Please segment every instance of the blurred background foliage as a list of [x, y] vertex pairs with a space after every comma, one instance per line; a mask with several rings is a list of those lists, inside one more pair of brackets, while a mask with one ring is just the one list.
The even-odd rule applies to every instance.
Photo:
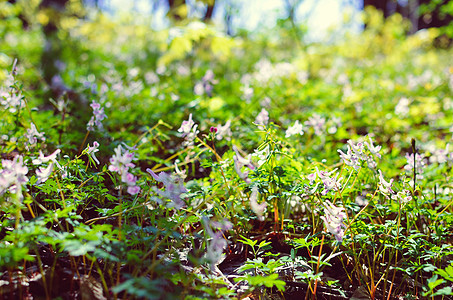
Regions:
[[[0, 2], [0, 80], [5, 77], [15, 57], [19, 59], [20, 74], [28, 92], [27, 100], [35, 106], [50, 111], [42, 122], [55, 121], [55, 129], [62, 124], [55, 103], [62, 100], [70, 104], [67, 112], [78, 122], [65, 122], [66, 130], [75, 136], [67, 140], [83, 140], [85, 122], [91, 113], [89, 103], [93, 98], [105, 104], [109, 111], [108, 130], [114, 134], [109, 139], [133, 139], [129, 134], [141, 134], [162, 118], [174, 126], [194, 109], [201, 129], [208, 128], [220, 119], [236, 118], [239, 132], [241, 122], [253, 122], [265, 99], [272, 99], [271, 117], [278, 125], [288, 126], [290, 120], [286, 115], [298, 118], [308, 113], [333, 114], [345, 121], [344, 138], [373, 131], [390, 144], [404, 131], [418, 138], [423, 138], [423, 123], [435, 122], [443, 131], [445, 119], [431, 117], [440, 115], [451, 101], [449, 86], [443, 83], [452, 73], [451, 56], [452, 1], [365, 1], [357, 6], [362, 12], [362, 28], [360, 32], [334, 31], [322, 41], [309, 40], [306, 21], [296, 13], [303, 0], [282, 1], [283, 18], [277, 19], [273, 28], [251, 32], [234, 26], [235, 15], [240, 15], [241, 1], [185, 0], [150, 1], [152, 9], [165, 8], [167, 26], [155, 30], [149, 25], [154, 16], [137, 11], [112, 16], [108, 11], [108, 3], [103, 1], [58, 0], [10, 0]], [[194, 97], [194, 87], [205, 75], [211, 69], [217, 81], [212, 93]], [[402, 96], [414, 98], [409, 114], [415, 123], [404, 118], [391, 118], [396, 103]], [[223, 26], [213, 25], [212, 18], [216, 9], [221, 10]], [[353, 21], [350, 12], [346, 11], [344, 28]], [[76, 152], [76, 144], [62, 146]], [[333, 104], [338, 110], [330, 110]]]

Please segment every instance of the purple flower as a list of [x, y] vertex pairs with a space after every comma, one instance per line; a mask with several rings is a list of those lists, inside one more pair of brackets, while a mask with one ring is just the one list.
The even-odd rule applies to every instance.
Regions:
[[165, 187], [165, 191], [155, 188], [153, 189], [162, 197], [170, 200], [173, 202], [169, 205], [178, 209], [186, 205], [185, 204], [180, 195], [188, 191], [187, 190], [179, 179], [175, 178], [168, 174], [164, 172], [160, 172], [158, 175], [153, 171], [147, 167], [146, 171], [151, 174], [152, 177], [157, 181], [163, 183]]
[[93, 115], [87, 125], [87, 130], [90, 131], [94, 131], [95, 129], [95, 125], [99, 130], [103, 130], [103, 126], [101, 122], [103, 120], [107, 117], [104, 112], [104, 108], [98, 103], [93, 100], [91, 104], [90, 105], [93, 109]]
[[[211, 269], [214, 269], [217, 263], [221, 260], [223, 252], [227, 245], [227, 241], [223, 238], [223, 231], [231, 230], [232, 225], [229, 221], [225, 220], [223, 222], [219, 222], [208, 220], [205, 216], [202, 219], [203, 226], [206, 234], [209, 239], [207, 243], [206, 260], [209, 262]], [[212, 228], [219, 229], [215, 233]]]
[[305, 123], [305, 125], [309, 127], [313, 127], [316, 136], [317, 135], [322, 135], [325, 128], [326, 119], [317, 114], [313, 114]]
[[[115, 154], [110, 158], [110, 164], [109, 169], [110, 171], [119, 173], [121, 177], [121, 181], [128, 186], [127, 191], [129, 194], [134, 195], [138, 193], [140, 189], [136, 184], [137, 178], [128, 171], [136, 166], [131, 162], [136, 159], [135, 158], [134, 154], [127, 149], [123, 149], [120, 144], [115, 150]], [[132, 148], [128, 147], [130, 149], [134, 149]]]
[[350, 146], [349, 145], [347, 146], [348, 150], [346, 155], [342, 150], [339, 149], [337, 150], [340, 154], [340, 156], [343, 161], [346, 165], [351, 166], [356, 170], [358, 170], [360, 167], [360, 162], [359, 157], [356, 156], [352, 151]]

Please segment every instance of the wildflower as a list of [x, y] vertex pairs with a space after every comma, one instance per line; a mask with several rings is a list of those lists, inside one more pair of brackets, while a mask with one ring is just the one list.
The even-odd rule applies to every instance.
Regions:
[[250, 196], [250, 206], [253, 212], [257, 215], [259, 220], [264, 222], [264, 218], [263, 214], [265, 209], [267, 205], [267, 203], [265, 202], [258, 204], [257, 200], [258, 196], [258, 189], [255, 185], [252, 189], [252, 192]]
[[231, 126], [231, 122], [229, 119], [223, 126], [219, 124], [217, 127], [217, 131], [216, 136], [217, 140], [220, 140], [224, 138], [229, 141], [232, 135]]
[[99, 151], [99, 143], [96, 141], [94, 141], [93, 144], [93, 146], [89, 146], [89, 143], [85, 150], [87, 155], [88, 155], [94, 160], [96, 164], [100, 164], [100, 163], [96, 156], [95, 157], [95, 153]]
[[56, 157], [61, 151], [62, 150], [58, 149], [53, 152], [53, 153], [46, 157], [42, 152], [43, 151], [39, 150], [39, 157], [35, 159], [31, 160], [34, 165], [39, 165], [43, 163], [46, 163], [50, 161], [57, 163], [56, 158]]
[[310, 182], [310, 185], [312, 185], [316, 179], [317, 177], [317, 173], [315, 172], [313, 173], [312, 173], [308, 175], [307, 174], [307, 178]]
[[394, 192], [391, 187], [392, 187], [393, 179], [392, 179], [388, 182], [385, 180], [382, 174], [381, 170], [378, 170], [379, 174], [379, 189], [381, 192], [381, 193], [385, 195], [394, 194]]
[[[206, 259], [209, 263], [213, 270], [217, 263], [221, 260], [223, 252], [227, 245], [227, 241], [223, 238], [223, 231], [231, 230], [232, 225], [229, 221], [225, 220], [222, 223], [208, 220], [206, 217], [202, 217], [202, 222], [209, 240], [207, 244]], [[215, 233], [212, 228], [219, 229]]]
[[[341, 150], [337, 150], [339, 153], [341, 158], [345, 164], [352, 167], [356, 170], [360, 168], [362, 160], [363, 161], [367, 162], [368, 167], [373, 169], [376, 168], [377, 164], [374, 159], [374, 156], [381, 157], [379, 153], [381, 146], [374, 146], [371, 137], [369, 137], [369, 142], [363, 142], [365, 143], [359, 142], [355, 143], [351, 140], [348, 140], [347, 153], [345, 153]], [[369, 152], [366, 151], [366, 148], [368, 148]]]
[[324, 216], [321, 216], [321, 218], [324, 222], [328, 231], [333, 234], [336, 240], [341, 243], [344, 235], [344, 230], [346, 227], [343, 221], [346, 216], [345, 211], [344, 213], [344, 208], [337, 207], [328, 200], [326, 200], [326, 204], [324, 210]]
[[190, 114], [188, 120], [184, 120], [181, 125], [181, 127], [177, 131], [182, 133], [182, 137], [184, 137], [190, 133], [192, 129], [192, 128], [195, 124], [193, 120], [192, 119], [192, 114]]
[[313, 114], [305, 123], [305, 125], [313, 128], [316, 135], [322, 135], [326, 121], [326, 119], [317, 114]]
[[343, 151], [339, 149], [337, 150], [340, 154], [340, 156], [343, 161], [346, 165], [351, 166], [356, 170], [358, 170], [360, 167], [360, 162], [359, 157], [352, 152], [350, 145], [348, 145], [347, 148], [348, 149], [346, 155]]
[[29, 129], [27, 129], [27, 132], [26, 136], [28, 140], [28, 144], [31, 145], [36, 144], [38, 140], [39, 139], [43, 141], [45, 141], [44, 133], [42, 132], [38, 132], [36, 127], [32, 122]]
[[285, 137], [287, 138], [293, 135], [300, 134], [298, 135], [303, 135], [304, 133], [303, 129], [303, 125], [298, 122], [300, 121], [296, 120], [294, 124], [295, 125], [290, 126], [286, 131]]
[[103, 120], [107, 117], [104, 112], [104, 108], [98, 103], [93, 100], [91, 104], [90, 105], [93, 109], [93, 115], [87, 125], [87, 130], [89, 131], [93, 131], [95, 130], [94, 126], [97, 126], [99, 130], [103, 130], [103, 126], [101, 122]]
[[182, 137], [185, 138], [184, 146], [185, 145], [191, 145], [195, 139], [199, 131], [197, 130], [197, 126], [192, 119], [192, 113], [191, 115], [190, 113], [188, 121], [184, 120], [181, 125], [181, 126], [178, 130], [178, 132], [182, 133]]
[[110, 159], [110, 163], [109, 169], [110, 171], [119, 173], [121, 177], [121, 181], [127, 185], [127, 192], [132, 195], [136, 194], [141, 190], [136, 184], [136, 177], [129, 173], [129, 169], [136, 167], [132, 162], [135, 158], [134, 153], [129, 152], [134, 148], [126, 147], [130, 149], [125, 149], [120, 145], [115, 149], [115, 153]]
[[371, 137], [369, 137], [369, 139], [370, 143], [366, 142], [365, 143], [365, 144], [371, 153], [379, 158], [381, 158], [381, 154], [379, 154], [380, 149], [381, 151], [381, 146], [377, 145], [378, 146], [374, 146]]
[[24, 107], [25, 107], [24, 97], [22, 95], [20, 91], [16, 91], [14, 88], [11, 92], [5, 91], [7, 90], [0, 91], [0, 97], [4, 99], [0, 99], [0, 103], [4, 106], [7, 111], [8, 109], [10, 113], [15, 113]]
[[205, 93], [210, 97], [212, 96], [213, 86], [214, 85], [218, 83], [218, 81], [214, 79], [214, 75], [213, 71], [209, 69], [210, 70], [207, 70], [201, 81], [196, 83], [194, 87], [194, 93], [197, 95], [201, 95]]
[[179, 179], [175, 179], [169, 174], [161, 171], [158, 175], [153, 171], [147, 167], [146, 171], [151, 174], [152, 177], [157, 181], [163, 183], [165, 187], [165, 191], [157, 189], [154, 190], [162, 197], [166, 198], [172, 201], [170, 206], [174, 207], [178, 209], [186, 205], [181, 198], [181, 194], [186, 193], [187, 190]]
[[0, 195], [4, 193], [8, 188], [11, 193], [16, 194], [21, 198], [22, 196], [20, 193], [22, 185], [29, 181], [26, 175], [28, 172], [28, 168], [23, 165], [23, 157], [19, 155], [12, 160], [2, 160], [2, 170], [0, 170]]
[[266, 109], [262, 108], [262, 109], [258, 115], [255, 120], [255, 122], [258, 126], [258, 128], [263, 129], [268, 124], [269, 120], [269, 114]]
[[340, 181], [344, 178], [338, 178], [339, 174], [338, 173], [334, 176], [336, 177], [331, 177], [332, 174], [336, 172], [337, 168], [329, 172], [325, 171], [319, 171], [317, 167], [316, 166], [317, 175], [321, 180], [324, 185], [324, 189], [321, 194], [325, 195], [332, 190], [338, 191], [341, 189], [341, 185]]
[[242, 167], [246, 166], [247, 167], [252, 170], [254, 170], [254, 166], [252, 164], [251, 159], [251, 155], [249, 154], [246, 158], [242, 157], [238, 150], [236, 146], [232, 146], [235, 153], [234, 157], [233, 155], [234, 165], [235, 169], [240, 178], [244, 180], [246, 183], [250, 183], [251, 181], [248, 177], [249, 171], [242, 172]]
[[404, 98], [401, 98], [395, 108], [395, 113], [396, 115], [404, 117], [408, 115], [409, 113], [409, 108], [410, 102], [408, 98], [402, 97]]
[[252, 157], [257, 157], [258, 159], [257, 165], [259, 169], [267, 160], [269, 156], [270, 152], [270, 146], [268, 145], [260, 151], [257, 149], [255, 149], [254, 154], [253, 152]]
[[446, 147], [446, 149], [434, 149], [432, 154], [430, 158], [430, 162], [433, 163], [437, 162], [438, 164], [442, 164], [453, 159], [453, 153], [450, 153], [449, 150], [449, 144], [447, 144]]
[[4, 86], [0, 88], [0, 104], [7, 110], [11, 113], [15, 113], [19, 110], [25, 107], [25, 103], [24, 98], [21, 93], [21, 91], [17, 90], [14, 86], [16, 82], [14, 75], [15, 73], [15, 64], [13, 67], [13, 71], [7, 75], [7, 77], [4, 82]]
[[406, 204], [412, 200], [411, 192], [409, 190], [405, 190], [397, 193], [397, 194], [392, 196], [392, 199], [402, 203], [402, 204]]
[[403, 168], [407, 171], [413, 172], [411, 171], [415, 168], [418, 178], [422, 179], [423, 177], [422, 173], [423, 173], [425, 166], [425, 160], [424, 162], [425, 157], [419, 154], [415, 154], [415, 165], [414, 162], [414, 153], [410, 154], [406, 153], [407, 164]]
[[39, 168], [36, 172], [38, 179], [36, 183], [37, 184], [39, 184], [45, 182], [50, 176], [53, 170], [54, 163], [52, 161], [46, 168], [42, 167]]

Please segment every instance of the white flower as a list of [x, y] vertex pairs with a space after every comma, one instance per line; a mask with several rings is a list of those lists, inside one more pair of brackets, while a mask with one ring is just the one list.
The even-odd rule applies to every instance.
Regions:
[[396, 114], [403, 117], [407, 116], [409, 113], [409, 108], [410, 102], [408, 98], [402, 97], [404, 98], [401, 98], [395, 108], [395, 114]]
[[394, 194], [394, 192], [391, 187], [392, 187], [393, 179], [392, 179], [388, 182], [385, 180], [382, 174], [381, 170], [378, 170], [379, 174], [379, 188], [382, 194], [383, 193], [385, 195]]
[[414, 162], [414, 153], [409, 154], [408, 152], [406, 155], [407, 163], [404, 167], [405, 170], [411, 172], [414, 168], [415, 166], [416, 173], [418, 176], [418, 178], [422, 179], [423, 177], [422, 173], [423, 173], [425, 166], [425, 157], [417, 153], [415, 155], [415, 165]]
[[370, 143], [366, 142], [364, 143], [368, 148], [370, 152], [374, 155], [375, 155], [380, 158], [381, 158], [381, 154], [379, 154], [380, 149], [381, 151], [381, 146], [377, 145], [378, 146], [374, 146], [371, 137], [369, 137], [369, 139]]
[[51, 174], [53, 170], [54, 163], [52, 161], [46, 168], [42, 167], [40, 167], [37, 171], [36, 169], [36, 174], [38, 178], [38, 181], [35, 183], [38, 184], [45, 182], [48, 179]]
[[46, 157], [42, 152], [43, 151], [39, 150], [39, 157], [35, 159], [31, 160], [34, 165], [39, 165], [51, 161], [57, 164], [56, 157], [61, 151], [62, 150], [58, 149], [53, 152], [53, 153]]
[[258, 126], [260, 129], [264, 129], [264, 127], [268, 124], [269, 120], [269, 114], [266, 109], [262, 108], [262, 109], [258, 115], [255, 120], [255, 122]]
[[250, 206], [253, 212], [257, 215], [259, 220], [264, 222], [264, 218], [263, 214], [267, 204], [266, 202], [263, 202], [260, 204], [259, 205], [257, 201], [258, 197], [258, 189], [255, 185], [252, 189], [252, 192], [250, 196]]
[[181, 136], [185, 138], [184, 146], [185, 145], [191, 145], [199, 132], [197, 129], [197, 126], [192, 119], [192, 114], [190, 114], [188, 120], [184, 120], [181, 125], [181, 127], [177, 131], [183, 134]]
[[332, 204], [329, 200], [326, 200], [326, 203], [324, 211], [325, 216], [321, 216], [321, 218], [324, 222], [328, 231], [333, 234], [338, 242], [342, 242], [344, 234], [344, 229], [346, 227], [343, 221], [346, 216], [345, 211], [344, 213], [344, 208], [337, 207]]
[[26, 136], [28, 140], [28, 144], [31, 145], [36, 144], [38, 139], [45, 141], [44, 134], [44, 132], [38, 132], [36, 127], [32, 122], [29, 129], [27, 129], [27, 133]]
[[255, 168], [252, 164], [251, 159], [251, 155], [249, 154], [246, 158], [242, 157], [238, 150], [236, 146], [233, 146], [233, 151], [234, 149], [235, 154], [233, 157], [235, 170], [241, 179], [243, 179], [246, 183], [250, 183], [251, 181], [248, 177], [249, 171], [242, 172], [242, 167], [246, 166], [247, 167], [252, 170]]
[[97, 164], [99, 164], [100, 163], [96, 156], [95, 157], [95, 153], [99, 151], [99, 149], [98, 149], [100, 145], [99, 144], [97, 141], [94, 141], [93, 144], [93, 146], [89, 146], [89, 143], [88, 145], [85, 151], [86, 151], [86, 154], [90, 156], [95, 162]]
[[0, 194], [3, 194], [8, 188], [11, 193], [15, 193], [22, 197], [20, 193], [22, 185], [29, 181], [26, 175], [28, 172], [28, 168], [23, 165], [23, 157], [19, 155], [12, 160], [2, 160], [2, 167], [3, 167], [0, 171]]
[[295, 125], [290, 126], [286, 131], [286, 133], [285, 137], [287, 138], [293, 135], [300, 134], [298, 135], [303, 135], [304, 133], [303, 129], [303, 125], [298, 122], [300, 121], [296, 120], [294, 124]]
[[232, 137], [231, 125], [231, 121], [229, 120], [224, 124], [226, 125], [221, 126], [220, 123], [217, 127], [216, 139], [219, 140], [223, 139], [224, 137], [226, 140], [230, 140], [231, 135]]

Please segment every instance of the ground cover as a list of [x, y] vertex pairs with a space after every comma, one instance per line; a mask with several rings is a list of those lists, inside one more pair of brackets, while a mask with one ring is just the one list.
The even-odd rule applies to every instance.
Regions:
[[322, 44], [293, 44], [298, 33], [282, 24], [271, 34], [231, 38], [202, 23], [192, 22], [163, 31], [152, 31], [136, 20], [113, 21], [101, 15], [88, 19], [69, 18], [62, 26], [60, 57], [55, 63], [59, 71], [50, 84], [45, 82], [40, 61], [47, 48], [39, 21], [24, 29], [14, 10], [0, 24], [1, 107], [0, 234], [0, 299], [104, 299], [108, 298], [139, 299], [309, 299], [451, 299], [453, 275], [452, 176], [453, 153], [449, 147], [453, 130], [453, 63], [451, 50], [433, 48], [436, 30], [423, 31], [407, 38], [397, 16], [385, 22], [370, 11], [371, 24], [363, 33]]

